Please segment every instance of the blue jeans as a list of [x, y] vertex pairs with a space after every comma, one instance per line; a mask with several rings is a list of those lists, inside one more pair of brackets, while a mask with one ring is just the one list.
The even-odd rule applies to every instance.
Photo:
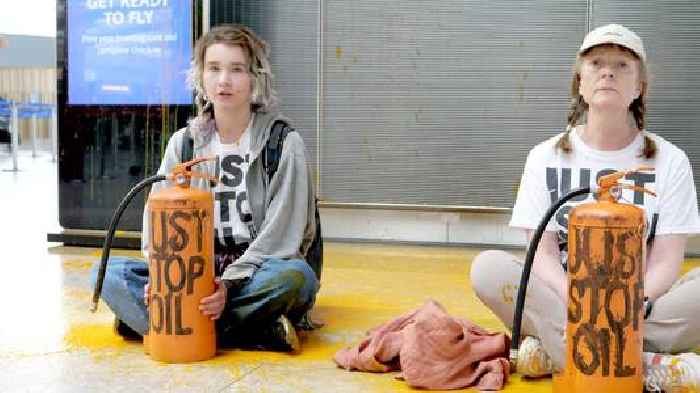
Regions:
[[[268, 326], [281, 315], [286, 315], [293, 323], [297, 323], [313, 306], [319, 283], [312, 269], [304, 260], [285, 260], [277, 258], [266, 258], [261, 268], [238, 289], [228, 290], [225, 309], [216, 324], [218, 337], [226, 341], [227, 336], [245, 337], [249, 332], [252, 337], [257, 331]], [[146, 334], [148, 330], [148, 312], [143, 300], [144, 288], [148, 280], [148, 265], [140, 259], [122, 257], [109, 258], [101, 296], [117, 317], [138, 333]], [[94, 285], [99, 266], [99, 261], [92, 269], [91, 281]]]

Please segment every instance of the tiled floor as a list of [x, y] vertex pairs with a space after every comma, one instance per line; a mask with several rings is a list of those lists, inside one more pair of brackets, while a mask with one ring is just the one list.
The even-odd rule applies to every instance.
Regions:
[[[22, 154], [19, 163], [21, 172], [0, 171], [0, 268], [0, 392], [128, 392], [143, 391], [166, 392], [384, 392], [411, 391], [404, 382], [394, 379], [392, 375], [349, 372], [337, 368], [331, 360], [336, 350], [360, 341], [366, 330], [414, 308], [431, 298], [441, 303], [454, 315], [468, 318], [489, 329], [502, 330], [504, 326], [475, 298], [468, 281], [469, 262], [477, 249], [326, 243], [325, 266], [321, 289], [314, 314], [326, 326], [304, 337], [302, 354], [290, 355], [277, 353], [233, 351], [221, 352], [212, 360], [192, 364], [176, 365], [159, 363], [146, 356], [140, 343], [126, 342], [112, 333], [113, 315], [103, 303], [97, 314], [90, 313], [91, 288], [88, 282], [88, 271], [101, 254], [98, 249], [70, 248], [46, 242], [46, 232], [57, 230], [57, 210], [55, 166], [47, 155], [32, 159], [30, 155]], [[515, 375], [504, 391], [548, 392], [552, 388], [549, 380], [523, 381]], [[11, 167], [9, 156], [0, 151], [0, 169]], [[116, 251], [112, 254], [136, 254], [128, 251]]]

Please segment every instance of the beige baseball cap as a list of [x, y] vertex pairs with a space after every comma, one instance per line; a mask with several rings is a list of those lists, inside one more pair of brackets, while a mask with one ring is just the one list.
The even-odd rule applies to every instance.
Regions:
[[587, 34], [579, 50], [579, 54], [595, 46], [606, 44], [617, 44], [629, 49], [639, 56], [642, 61], [646, 61], [646, 55], [641, 38], [635, 33], [622, 25], [616, 24], [610, 24], [604, 26], [598, 27]]

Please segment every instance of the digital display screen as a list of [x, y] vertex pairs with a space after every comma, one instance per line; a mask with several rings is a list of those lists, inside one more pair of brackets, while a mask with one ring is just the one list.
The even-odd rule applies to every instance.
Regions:
[[192, 92], [186, 85], [186, 72], [189, 67], [192, 49], [192, 0], [67, 0], [68, 69], [68, 105], [192, 105]]

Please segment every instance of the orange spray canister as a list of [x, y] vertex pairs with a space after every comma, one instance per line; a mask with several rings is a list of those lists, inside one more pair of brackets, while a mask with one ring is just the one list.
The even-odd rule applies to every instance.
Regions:
[[189, 171], [192, 166], [207, 159], [198, 159], [176, 166], [169, 178], [174, 185], [151, 193], [147, 205], [147, 212], [150, 225], [150, 240], [148, 250], [149, 280], [148, 308], [149, 312], [149, 328], [145, 351], [155, 360], [176, 363], [207, 360], [216, 354], [216, 337], [214, 321], [201, 313], [198, 307], [201, 299], [215, 292], [214, 276], [213, 215], [213, 197], [211, 192], [190, 187], [191, 176], [203, 176]]
[[598, 182], [597, 201], [576, 206], [569, 212], [568, 297], [566, 339], [566, 365], [564, 370], [555, 376], [554, 390], [558, 392], [641, 392], [643, 388], [643, 370], [642, 359], [645, 240], [645, 218], [643, 209], [630, 204], [616, 203], [623, 187], [639, 191], [650, 192], [634, 186], [617, 183], [627, 172], [617, 172], [600, 178]]

